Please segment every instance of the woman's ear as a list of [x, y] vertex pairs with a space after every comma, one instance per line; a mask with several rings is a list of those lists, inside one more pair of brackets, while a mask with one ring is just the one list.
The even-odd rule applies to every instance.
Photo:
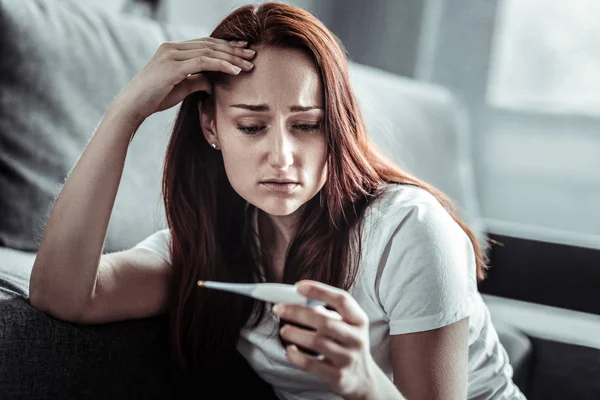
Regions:
[[216, 149], [220, 148], [219, 144], [218, 137], [214, 115], [214, 110], [209, 107], [202, 107], [200, 103], [198, 107], [200, 119], [200, 123], [203, 134], [209, 145]]

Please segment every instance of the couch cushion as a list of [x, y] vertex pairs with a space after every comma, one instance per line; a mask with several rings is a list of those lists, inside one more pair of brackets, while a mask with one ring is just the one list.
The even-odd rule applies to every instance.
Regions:
[[482, 246], [485, 246], [485, 228], [476, 192], [474, 176], [468, 115], [464, 106], [446, 89], [436, 85], [420, 82], [371, 67], [358, 64], [350, 64], [351, 79], [368, 127], [370, 135], [381, 151], [410, 172], [440, 189], [456, 203], [460, 215], [473, 230]]
[[522, 331], [515, 326], [508, 322], [495, 319], [494, 325], [501, 343], [505, 349], [508, 355], [510, 364], [513, 368], [513, 381], [526, 396], [529, 392], [529, 388], [528, 384], [530, 380], [531, 373], [533, 366], [533, 346], [530, 338]]
[[29, 282], [34, 261], [37, 253], [23, 251], [7, 248], [0, 247], [0, 299], [11, 297], [17, 295], [25, 298], [29, 298]]
[[[0, 246], [33, 251], [38, 249], [47, 216], [66, 176], [78, 159], [112, 100], [128, 82], [151, 57], [162, 42], [206, 36], [211, 32], [200, 27], [160, 24], [151, 20], [110, 13], [77, 1], [65, 0], [3, 0], [0, 4], [0, 146], [3, 150], [0, 154]], [[166, 226], [160, 191], [163, 156], [176, 108], [152, 116], [140, 128], [131, 145], [111, 219], [106, 244], [106, 251], [115, 251], [130, 247], [156, 230]]]

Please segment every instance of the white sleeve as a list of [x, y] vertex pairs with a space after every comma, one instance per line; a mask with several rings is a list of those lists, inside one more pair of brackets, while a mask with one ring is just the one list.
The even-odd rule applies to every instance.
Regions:
[[394, 230], [386, 248], [389, 252], [381, 261], [383, 267], [379, 283], [379, 295], [389, 322], [391, 335], [431, 330], [451, 324], [469, 316], [472, 310], [472, 295], [477, 289], [475, 265], [475, 253], [471, 242], [466, 234], [440, 203], [436, 201], [405, 206], [403, 210], [393, 212], [388, 218], [393, 221]]
[[169, 245], [170, 239], [170, 233], [168, 229], [162, 229], [152, 234], [134, 246], [134, 248], [143, 248], [151, 251], [155, 253], [165, 260], [167, 263], [171, 264], [170, 255], [170, 249]]

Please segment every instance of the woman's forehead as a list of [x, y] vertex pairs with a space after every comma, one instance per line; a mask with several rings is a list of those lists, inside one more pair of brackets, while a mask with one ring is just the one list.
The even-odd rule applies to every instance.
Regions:
[[303, 51], [296, 49], [285, 49], [269, 47], [258, 47], [256, 56], [251, 60], [255, 66], [250, 72], [243, 72], [236, 76], [230, 76], [226, 85], [217, 87], [217, 100], [220, 106], [228, 105], [233, 102], [254, 103], [263, 103], [286, 106], [297, 105], [317, 105], [322, 106], [322, 87], [320, 77], [312, 59]]

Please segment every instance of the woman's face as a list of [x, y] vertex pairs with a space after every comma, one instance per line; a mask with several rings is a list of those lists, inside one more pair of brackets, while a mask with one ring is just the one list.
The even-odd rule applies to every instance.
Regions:
[[[327, 174], [327, 144], [323, 129], [324, 106], [321, 81], [317, 70], [311, 58], [300, 50], [256, 46], [256, 56], [251, 60], [255, 67], [249, 72], [243, 72], [229, 79], [230, 85], [215, 87], [215, 120], [210, 120], [203, 116], [203, 131], [209, 143], [216, 142], [222, 154], [226, 173], [232, 186], [241, 197], [258, 208], [273, 216], [289, 216], [319, 192], [325, 183]], [[291, 184], [275, 183], [279, 181], [295, 182]]]

